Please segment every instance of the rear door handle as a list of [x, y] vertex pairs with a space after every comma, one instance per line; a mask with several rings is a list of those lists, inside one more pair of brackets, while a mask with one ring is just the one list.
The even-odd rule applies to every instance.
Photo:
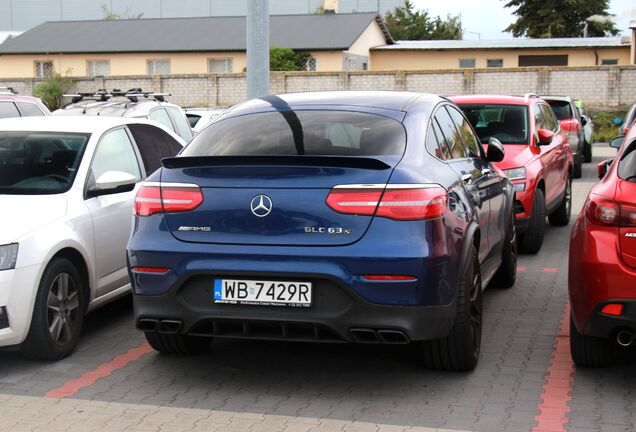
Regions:
[[492, 170], [488, 168], [483, 168], [481, 171], [482, 174], [484, 175], [488, 175], [492, 173]]
[[462, 182], [469, 184], [472, 183], [473, 178], [471, 174], [465, 174], [461, 176]]

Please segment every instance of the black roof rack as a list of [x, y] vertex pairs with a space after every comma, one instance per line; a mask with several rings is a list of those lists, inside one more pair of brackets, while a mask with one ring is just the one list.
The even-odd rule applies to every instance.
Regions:
[[20, 93], [13, 87], [1, 87], [0, 85], [0, 94], [12, 94], [16, 95]]
[[160, 102], [164, 102], [166, 96], [170, 96], [171, 93], [145, 92], [140, 88], [135, 88], [124, 91], [118, 89], [114, 89], [111, 91], [104, 89], [99, 89], [95, 92], [80, 92], [72, 94], [64, 94], [63, 97], [71, 98], [71, 103], [76, 103], [85, 100], [92, 100], [105, 102], [106, 101], [113, 97], [125, 97], [132, 102], [139, 102], [140, 98], [152, 99]]

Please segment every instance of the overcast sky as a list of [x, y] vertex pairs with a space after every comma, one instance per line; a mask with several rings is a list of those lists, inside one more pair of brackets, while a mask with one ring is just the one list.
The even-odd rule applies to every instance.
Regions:
[[[464, 36], [465, 39], [477, 39], [478, 35], [468, 32], [475, 32], [480, 33], [482, 39], [492, 39], [511, 38], [510, 34], [502, 32], [514, 19], [511, 9], [502, 7], [506, 2], [502, 0], [412, 0], [416, 8], [429, 10], [432, 15], [439, 15], [443, 17], [450, 13], [454, 15], [461, 14], [463, 26], [466, 32]], [[619, 28], [624, 34], [628, 34], [629, 20], [636, 20], [636, 6], [634, 0], [610, 0], [610, 12], [617, 15], [617, 23]]]

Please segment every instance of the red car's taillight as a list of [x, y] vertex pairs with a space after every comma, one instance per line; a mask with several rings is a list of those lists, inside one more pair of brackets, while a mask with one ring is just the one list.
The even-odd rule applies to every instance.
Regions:
[[332, 189], [326, 200], [327, 205], [335, 211], [341, 213], [359, 215], [374, 215], [395, 220], [414, 220], [433, 219], [441, 217], [445, 212], [448, 194], [445, 189], [437, 185], [426, 186], [418, 185], [389, 185], [385, 188], [359, 188], [343, 186], [338, 186]]
[[136, 196], [134, 206], [134, 214], [138, 216], [149, 216], [157, 213], [168, 212], [183, 212], [190, 211], [198, 207], [203, 201], [203, 195], [198, 185], [189, 184], [172, 184], [149, 183], [141, 186]]
[[591, 194], [587, 202], [585, 211], [589, 220], [598, 225], [617, 227], [636, 227], [636, 207], [625, 204], [620, 204], [613, 200], [599, 195]]

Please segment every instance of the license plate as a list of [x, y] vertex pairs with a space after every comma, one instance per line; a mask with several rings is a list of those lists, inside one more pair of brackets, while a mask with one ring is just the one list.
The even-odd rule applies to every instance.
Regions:
[[221, 279], [214, 279], [214, 303], [244, 304], [270, 306], [282, 306], [305, 307], [311, 306], [312, 287], [312, 283], [308, 282], [259, 281], [251, 280]]

